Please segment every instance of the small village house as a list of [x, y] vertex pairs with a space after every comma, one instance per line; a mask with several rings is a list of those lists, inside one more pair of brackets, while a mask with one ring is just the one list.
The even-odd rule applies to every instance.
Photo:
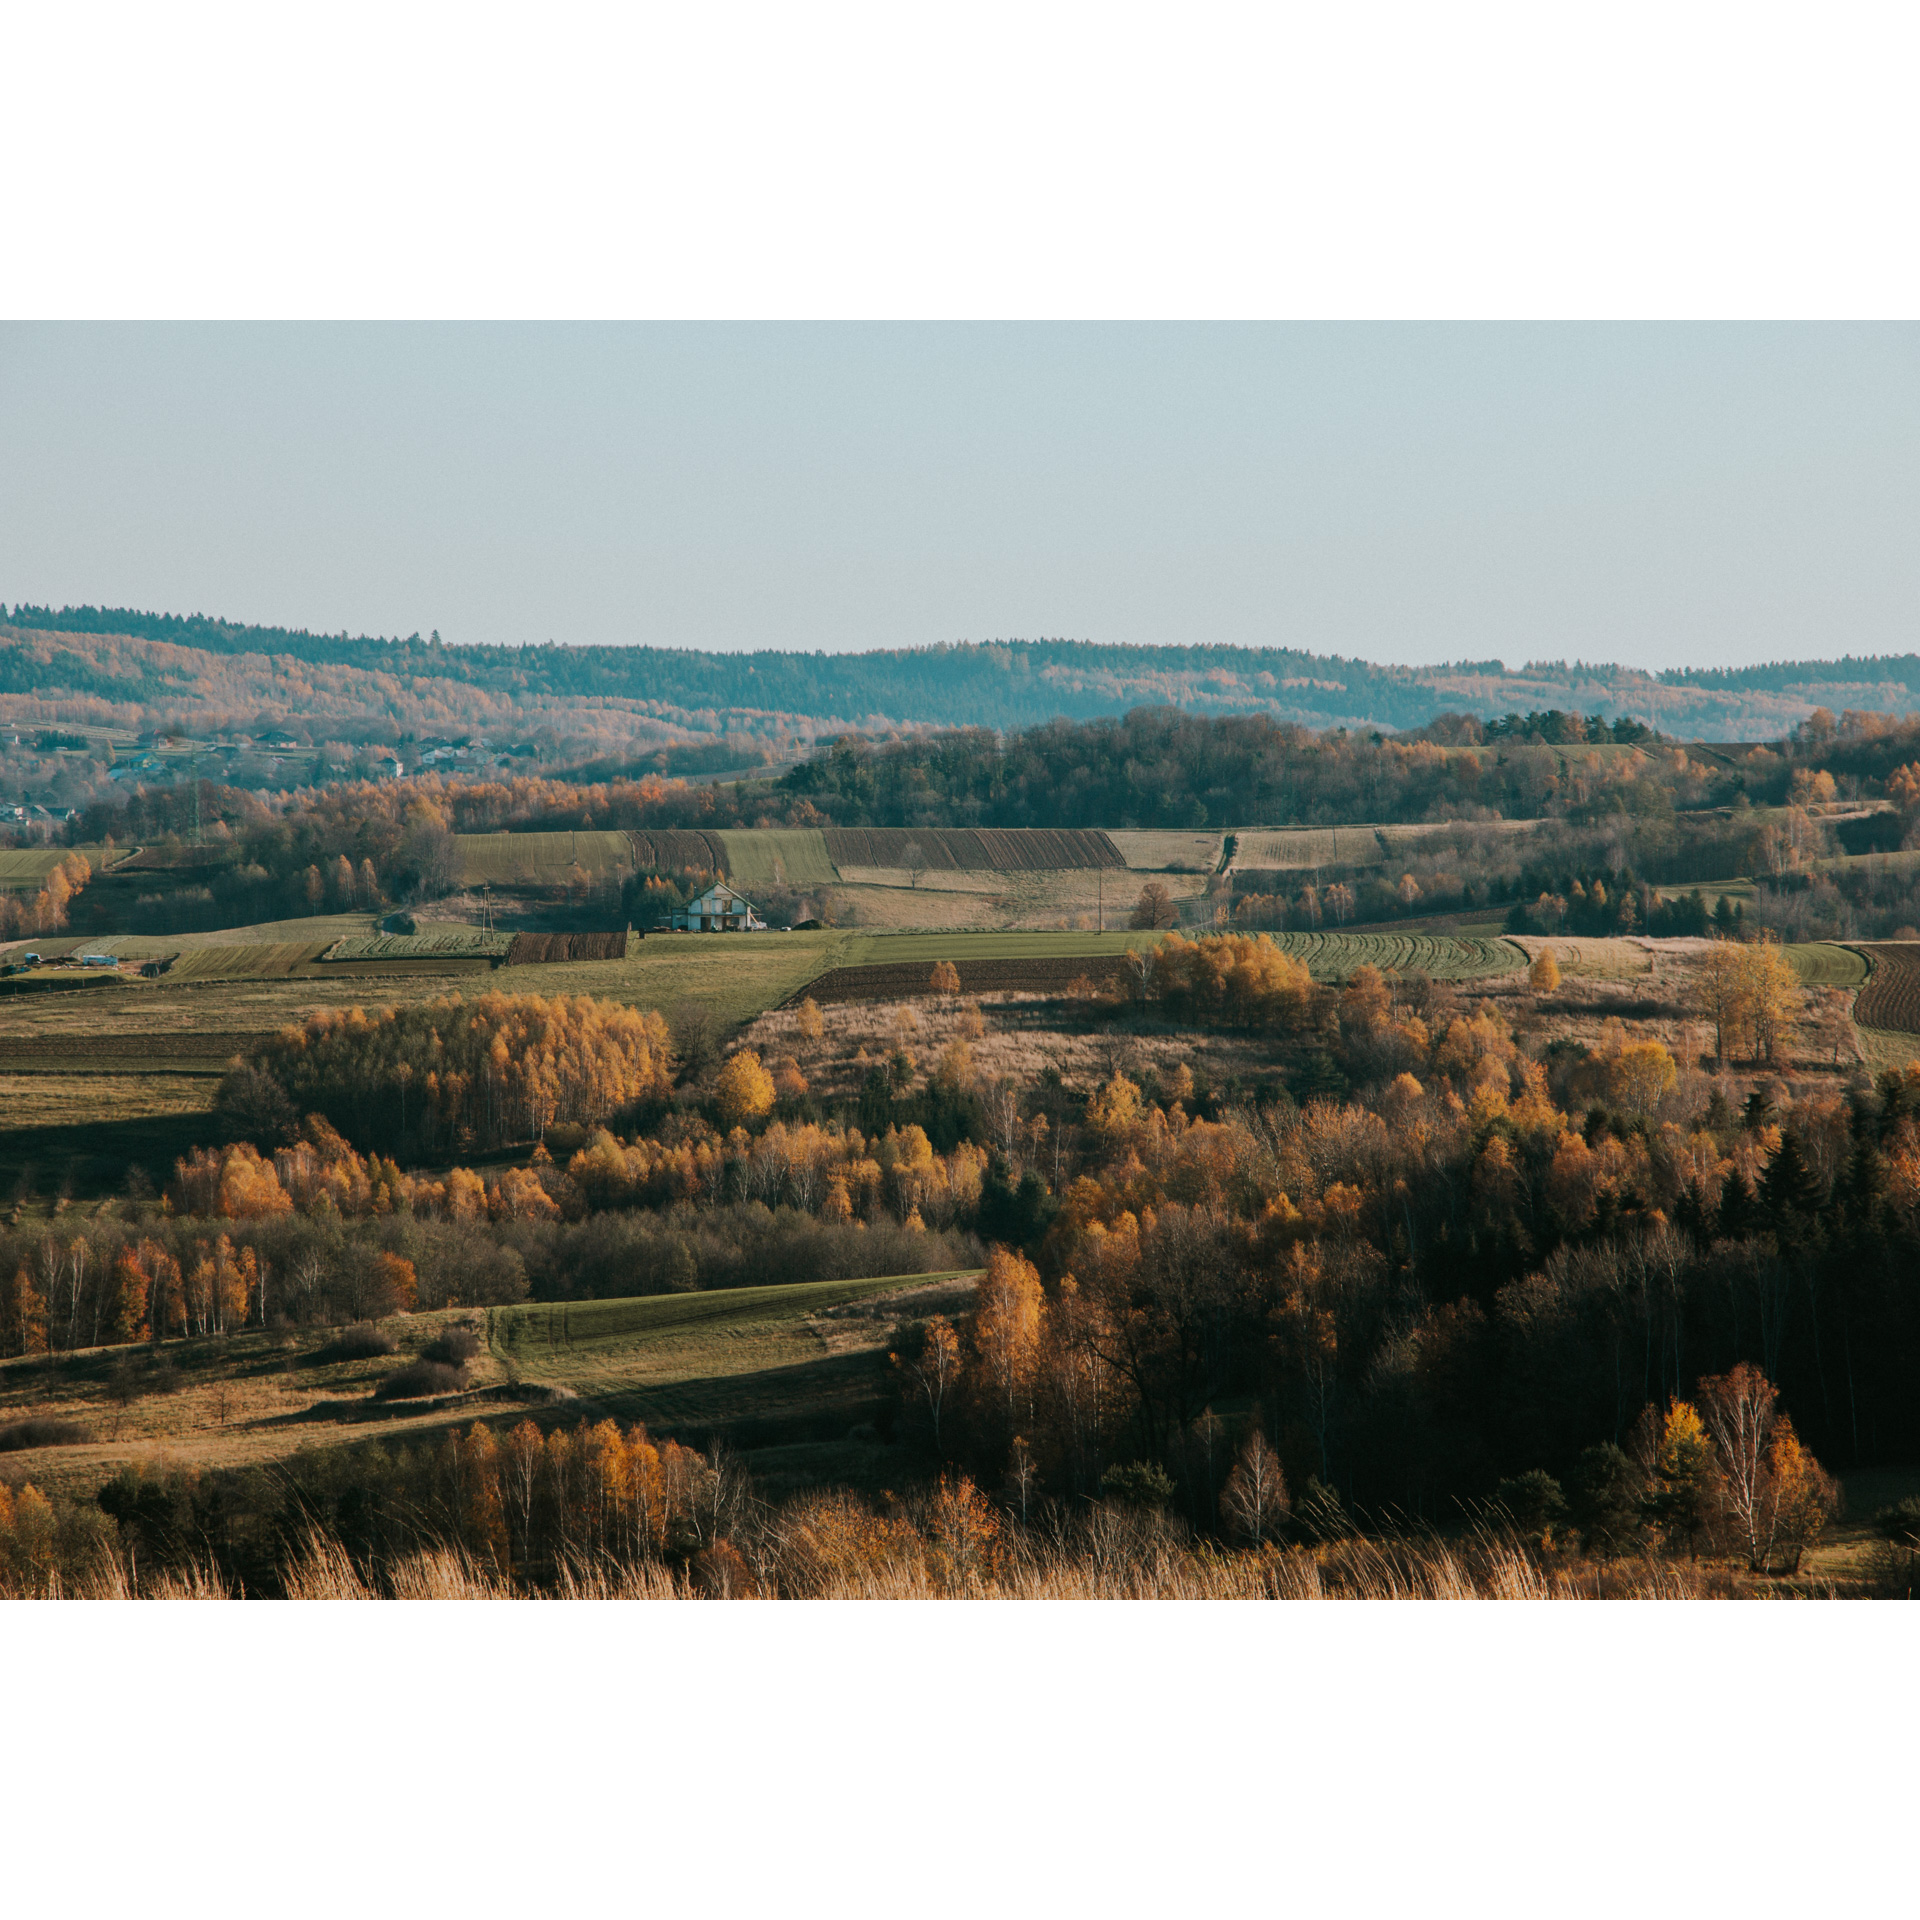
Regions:
[[672, 913], [671, 930], [704, 932], [765, 930], [766, 923], [756, 916], [750, 902], [725, 884], [717, 883], [697, 898]]

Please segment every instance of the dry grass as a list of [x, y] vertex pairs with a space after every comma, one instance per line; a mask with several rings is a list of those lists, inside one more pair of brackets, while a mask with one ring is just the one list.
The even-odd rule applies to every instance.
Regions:
[[[1491, 1535], [1466, 1539], [1354, 1540], [1328, 1547], [1227, 1551], [1186, 1546], [1169, 1532], [1102, 1508], [1068, 1540], [1014, 1533], [989, 1564], [956, 1567], [937, 1551], [902, 1552], [882, 1564], [823, 1565], [795, 1554], [777, 1532], [756, 1554], [751, 1597], [841, 1600], [1465, 1600], [1692, 1599], [1725, 1596], [1737, 1590], [1726, 1574], [1697, 1564], [1652, 1560], [1545, 1567], [1512, 1543]], [[566, 1567], [549, 1589], [529, 1589], [457, 1547], [432, 1548], [397, 1560], [383, 1582], [371, 1579], [337, 1541], [316, 1533], [283, 1571], [286, 1597], [301, 1600], [501, 1600], [534, 1597], [580, 1600], [683, 1600], [709, 1597], [695, 1574], [649, 1561], [628, 1565], [586, 1562]], [[68, 1598], [238, 1598], [232, 1589], [203, 1569], [137, 1583], [117, 1564]], [[1800, 1591], [1825, 1597], [1819, 1583], [1803, 1583]]]
[[[1144, 883], [1138, 873], [1109, 869], [928, 871], [914, 887], [905, 869], [843, 867], [844, 886], [838, 890], [852, 905], [859, 925], [867, 928], [1041, 931], [1067, 928], [1092, 930], [1103, 920], [1108, 930], [1124, 927]], [[1196, 898], [1205, 891], [1206, 875], [1165, 875], [1167, 890], [1177, 900]]]
[[[795, 1010], [765, 1013], [748, 1028], [742, 1040], [769, 1058], [792, 1052], [819, 1103], [855, 1099], [869, 1066], [883, 1063], [903, 1036], [902, 1020], [911, 1015], [904, 1042], [921, 1068], [931, 1067], [950, 1042], [964, 1039], [970, 1047], [975, 1079], [1030, 1084], [1048, 1067], [1058, 1068], [1067, 1087], [1087, 1092], [1118, 1071], [1138, 1080], [1153, 1072], [1167, 1077], [1182, 1063], [1217, 1080], [1272, 1070], [1272, 1048], [1259, 1039], [1217, 1034], [1131, 1034], [1100, 1027], [1065, 1029], [1057, 1025], [1056, 1004], [1042, 996], [1003, 993], [972, 1001], [943, 997], [851, 1002], [821, 1008], [823, 1036], [815, 1046], [803, 1041]], [[976, 1038], [970, 1032], [969, 1007], [977, 1007], [983, 1030]]]
[[1121, 830], [1108, 833], [1131, 870], [1161, 873], [1170, 867], [1197, 868], [1209, 873], [1219, 865], [1224, 836], [1219, 832], [1180, 830]]

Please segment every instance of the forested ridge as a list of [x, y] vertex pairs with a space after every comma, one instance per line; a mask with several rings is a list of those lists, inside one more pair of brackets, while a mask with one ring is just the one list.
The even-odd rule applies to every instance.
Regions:
[[[0, 614], [24, 633], [117, 636], [223, 657], [259, 656], [527, 699], [640, 701], [687, 716], [758, 713], [831, 726], [1028, 726], [1054, 718], [1088, 718], [1160, 703], [1205, 713], [1258, 712], [1306, 725], [1409, 729], [1448, 709], [1492, 716], [1511, 710], [1606, 707], [1673, 734], [1712, 738], [1763, 738], [1781, 735], [1815, 706], [1894, 712], [1920, 705], [1920, 655], [1777, 663], [1722, 670], [1674, 669], [1655, 674], [1598, 663], [1541, 660], [1513, 670], [1498, 659], [1402, 668], [1282, 646], [1124, 645], [1065, 639], [968, 641], [843, 653], [763, 649], [725, 653], [652, 645], [455, 645], [439, 638], [353, 636], [117, 608], [20, 605]], [[74, 657], [36, 661], [0, 648], [0, 693], [66, 690], [108, 699], [126, 699], [127, 684]]]

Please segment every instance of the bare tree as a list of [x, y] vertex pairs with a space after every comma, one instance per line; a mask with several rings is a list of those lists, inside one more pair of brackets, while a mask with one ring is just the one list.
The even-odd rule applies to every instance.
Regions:
[[910, 840], [903, 849], [901, 857], [903, 867], [908, 871], [911, 886], [917, 888], [927, 865], [927, 857], [919, 842]]
[[1281, 1464], [1257, 1427], [1251, 1431], [1221, 1496], [1221, 1512], [1233, 1528], [1257, 1546], [1277, 1532], [1291, 1509]]

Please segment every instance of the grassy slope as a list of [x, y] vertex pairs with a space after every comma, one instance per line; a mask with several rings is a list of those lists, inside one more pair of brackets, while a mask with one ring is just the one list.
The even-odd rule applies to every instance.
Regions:
[[633, 865], [632, 843], [624, 831], [583, 829], [575, 831], [457, 835], [461, 885], [508, 884], [522, 877], [548, 882], [562, 878], [574, 863], [591, 873]]
[[488, 1341], [503, 1366], [510, 1361], [525, 1379], [566, 1387], [627, 1418], [680, 1427], [856, 1411], [855, 1403], [878, 1392], [885, 1360], [871, 1339], [831, 1352], [811, 1317], [850, 1302], [969, 1279], [972, 1275], [942, 1274], [755, 1288], [495, 1310], [488, 1315]]
[[[841, 1439], [849, 1425], [872, 1416], [885, 1387], [885, 1349], [896, 1319], [885, 1311], [844, 1321], [819, 1318], [837, 1307], [902, 1294], [905, 1315], [929, 1311], [922, 1290], [963, 1288], [972, 1275], [910, 1276], [491, 1311], [485, 1317], [493, 1340], [469, 1371], [470, 1391], [441, 1406], [372, 1402], [371, 1389], [451, 1323], [476, 1324], [471, 1309], [397, 1316], [381, 1323], [400, 1348], [393, 1357], [343, 1361], [327, 1359], [328, 1330], [238, 1333], [226, 1341], [171, 1341], [155, 1355], [147, 1346], [92, 1348], [54, 1360], [0, 1360], [0, 1425], [29, 1415], [76, 1421], [91, 1435], [81, 1444], [0, 1455], [9, 1471], [45, 1487], [90, 1492], [130, 1459], [210, 1467], [265, 1466], [301, 1450], [373, 1440], [427, 1442], [477, 1419], [504, 1426], [530, 1415], [544, 1421], [638, 1417], [697, 1441], [724, 1428], [742, 1445], [807, 1437]], [[115, 1407], [108, 1388], [116, 1368], [130, 1369], [136, 1394], [126, 1408]], [[571, 1322], [578, 1335], [569, 1346], [547, 1338], [553, 1322]], [[508, 1360], [528, 1391], [511, 1391]]]
[[840, 877], [827, 851], [824, 835], [818, 830], [802, 829], [725, 830], [720, 835], [726, 850], [731, 882], [744, 890], [776, 884], [775, 862], [779, 860], [785, 884], [798, 889], [835, 884]]

